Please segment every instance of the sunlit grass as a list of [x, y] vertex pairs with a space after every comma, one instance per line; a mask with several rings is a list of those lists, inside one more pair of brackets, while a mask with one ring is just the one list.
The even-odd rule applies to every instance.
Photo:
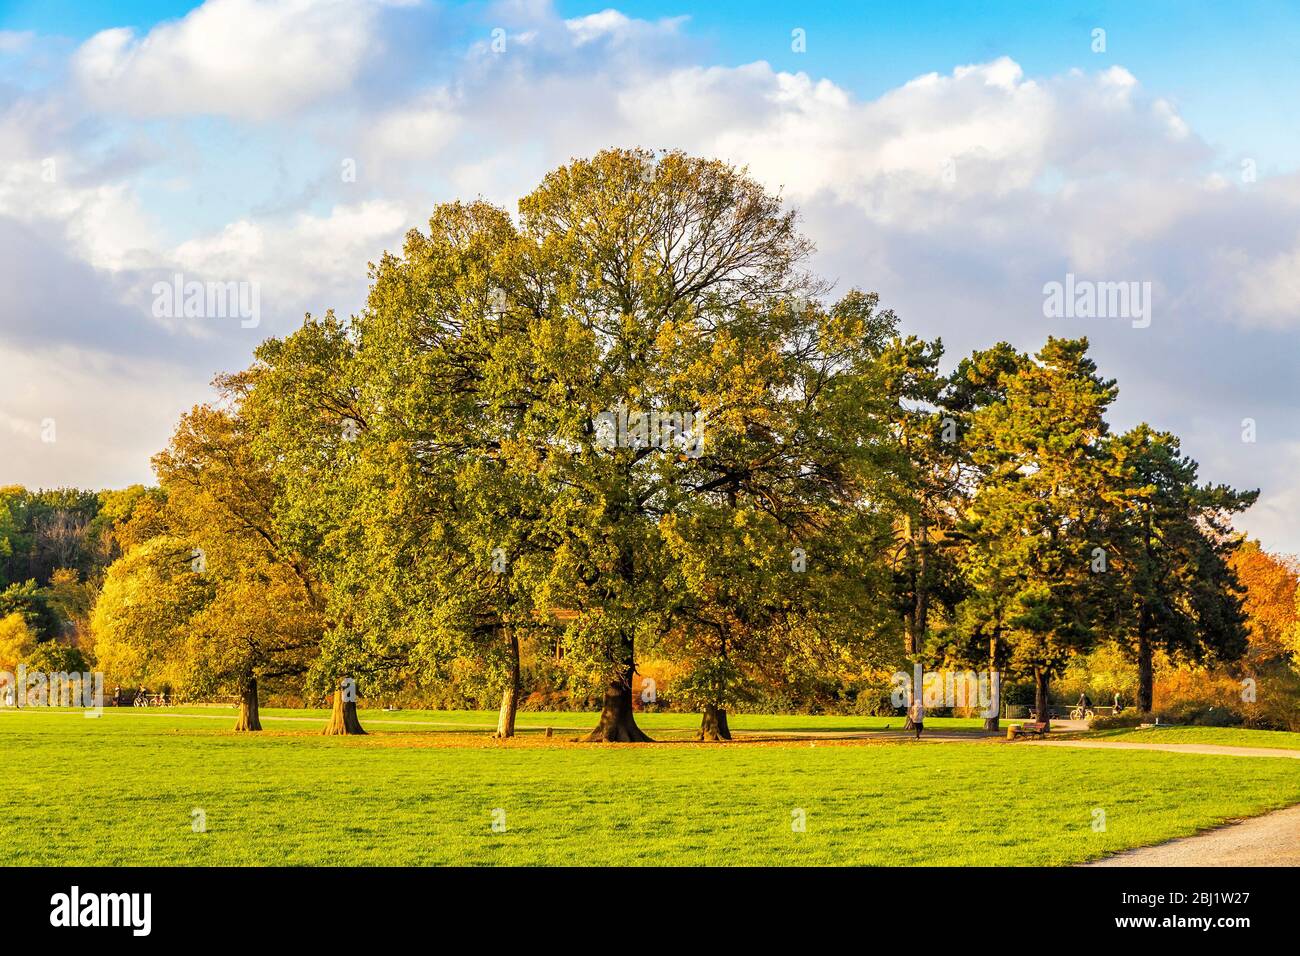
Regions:
[[[482, 732], [375, 732], [362, 738], [321, 738], [312, 724], [268, 723], [266, 735], [235, 735], [222, 722], [109, 710], [97, 721], [62, 712], [0, 715], [0, 846], [8, 864], [567, 864], [884, 864], [1061, 864], [1183, 835], [1231, 819], [1300, 801], [1300, 762], [1142, 752], [1106, 752], [985, 742], [915, 744], [882, 733], [882, 742], [795, 741], [714, 745], [583, 745], [530, 733], [516, 742], [494, 743]], [[823, 727], [857, 718], [737, 718], [737, 726]], [[523, 715], [524, 723], [586, 728], [585, 715]], [[421, 713], [393, 719], [443, 718], [464, 725], [484, 722], [482, 714]], [[646, 715], [646, 727], [694, 726], [691, 715]], [[206, 814], [207, 833], [192, 832], [192, 811]], [[504, 810], [506, 832], [492, 831], [493, 811]], [[794, 811], [806, 814], [806, 833], [791, 830]], [[1094, 809], [1105, 810], [1106, 831], [1093, 831]]]

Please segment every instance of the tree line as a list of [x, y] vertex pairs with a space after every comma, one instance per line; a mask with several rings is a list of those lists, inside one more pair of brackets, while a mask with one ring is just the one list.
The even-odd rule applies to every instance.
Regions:
[[727, 712], [759, 686], [798, 686], [821, 675], [883, 675], [906, 664], [974, 667], [1033, 684], [1039, 714], [1048, 714], [1051, 681], [1073, 660], [1107, 641], [1123, 648], [1139, 672], [1139, 709], [1151, 710], [1153, 656], [1195, 661], [1236, 660], [1247, 647], [1242, 591], [1227, 557], [1239, 541], [1229, 524], [1258, 494], [1204, 483], [1176, 436], [1144, 424], [1118, 435], [1106, 423], [1118, 387], [1100, 374], [1085, 339], [1051, 338], [1033, 355], [999, 342], [942, 370], [943, 344], [907, 334], [874, 293], [853, 290], [831, 301], [829, 284], [807, 270], [812, 249], [795, 214], [736, 167], [675, 152], [612, 149], [553, 170], [512, 215], [483, 201], [439, 204], [423, 230], [371, 265], [367, 305], [353, 317], [309, 316], [295, 333], [263, 342], [248, 369], [216, 379], [217, 398], [185, 414], [168, 448], [154, 458], [159, 498], [118, 523], [129, 545], [108, 569], [91, 621], [101, 666], [178, 687], [191, 696], [232, 692], [242, 700], [239, 728], [257, 730], [259, 687], [296, 686], [335, 698], [328, 733], [360, 733], [354, 698], [471, 671], [502, 694], [498, 733], [511, 736], [521, 693], [521, 647], [551, 647], [566, 684], [600, 700], [600, 718], [586, 741], [642, 741], [633, 700], [638, 662], [650, 654], [674, 662], [673, 699], [701, 712], [701, 739], [728, 738]]

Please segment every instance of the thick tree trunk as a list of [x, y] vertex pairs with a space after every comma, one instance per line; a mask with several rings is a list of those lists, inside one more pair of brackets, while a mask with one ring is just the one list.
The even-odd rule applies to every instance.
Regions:
[[240, 709], [235, 731], [240, 732], [254, 732], [262, 730], [259, 716], [257, 682], [255, 677], [249, 676], [246, 681], [241, 691]]
[[365, 735], [366, 733], [358, 719], [356, 701], [345, 699], [345, 691], [341, 687], [334, 692], [331, 718], [322, 732], [325, 735]]
[[1153, 707], [1153, 652], [1145, 620], [1139, 623], [1138, 644], [1138, 708], [1141, 714], [1149, 714]]
[[1035, 692], [1035, 706], [1038, 721], [1050, 725], [1049, 678], [1047, 670], [1043, 668], [1034, 668]]
[[706, 704], [703, 709], [701, 727], [695, 739], [702, 741], [732, 740], [728, 725], [728, 717], [726, 709], [712, 704]]
[[629, 663], [622, 674], [606, 687], [599, 723], [595, 729], [580, 740], [584, 742], [651, 742], [651, 739], [635, 724], [632, 697], [634, 666]]
[[[651, 742], [650, 738], [636, 725], [633, 707], [633, 683], [635, 672], [635, 643], [631, 633], [623, 633], [612, 661], [620, 666], [606, 687], [598, 726], [579, 741], [586, 742]], [[616, 573], [627, 585], [637, 581], [635, 554], [630, 544], [624, 541], [619, 550]], [[617, 524], [639, 517], [639, 508], [631, 499], [621, 498], [610, 503], [609, 510]], [[630, 471], [623, 476], [629, 480], [625, 487], [630, 487]]]
[[508, 679], [503, 691], [496, 736], [500, 738], [506, 738], [515, 736], [516, 717], [520, 693], [520, 667], [518, 638], [514, 630], [509, 630], [508, 642], [510, 655]]

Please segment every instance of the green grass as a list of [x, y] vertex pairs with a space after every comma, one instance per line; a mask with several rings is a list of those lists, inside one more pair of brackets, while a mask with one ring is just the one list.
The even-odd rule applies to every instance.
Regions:
[[[496, 730], [497, 712], [490, 711], [362, 710], [358, 713], [364, 726], [386, 734], [407, 732], [483, 734]], [[899, 730], [903, 724], [903, 717], [775, 715], [741, 715], [733, 715], [728, 722], [733, 731], [759, 733], [863, 732], [888, 729]], [[164, 721], [168, 726], [200, 728], [210, 724], [218, 728], [227, 723], [233, 725], [235, 712], [234, 706], [185, 706], [166, 708], [106, 710], [108, 716], [135, 715], [154, 721]], [[530, 733], [551, 727], [557, 735], [573, 737], [588, 732], [597, 722], [596, 714], [577, 712], [520, 712], [517, 716], [517, 730]], [[652, 736], [667, 739], [692, 738], [701, 721], [698, 713], [645, 713], [637, 713], [637, 723]], [[259, 712], [265, 729], [304, 732], [316, 724], [323, 725], [329, 715], [327, 710], [263, 708]], [[979, 728], [983, 722], [981, 718], [927, 718], [926, 727], [934, 731]], [[185, 715], [173, 721], [171, 715]]]
[[1300, 750], [1300, 733], [1238, 728], [1173, 726], [1145, 729], [1116, 729], [1093, 732], [1090, 736], [1100, 739], [1144, 743], [1209, 744], [1225, 746], [1273, 748]]
[[[802, 741], [628, 746], [579, 745], [533, 733], [499, 744], [473, 725], [492, 723], [488, 713], [365, 714], [377, 732], [379, 719], [411, 722], [411, 730], [352, 738], [321, 738], [312, 723], [267, 720], [265, 735], [233, 735], [226, 721], [108, 709], [98, 721], [59, 712], [0, 713], [0, 844], [6, 864], [618, 865], [845, 864], [1065, 864], [1183, 835], [1232, 819], [1300, 802], [1300, 761], [1054, 748], [991, 741], [947, 743]], [[862, 727], [867, 718], [737, 717], [737, 729]], [[523, 714], [525, 725], [586, 729], [590, 714]], [[659, 714], [641, 722], [654, 733], [694, 727], [692, 715]], [[422, 732], [413, 722], [445, 718], [451, 732]], [[203, 809], [209, 832], [193, 833], [191, 812]], [[807, 832], [791, 832], [792, 811], [806, 813]], [[491, 830], [493, 809], [505, 810], [506, 832]], [[1098, 807], [1106, 813], [1106, 831], [1091, 829]]]

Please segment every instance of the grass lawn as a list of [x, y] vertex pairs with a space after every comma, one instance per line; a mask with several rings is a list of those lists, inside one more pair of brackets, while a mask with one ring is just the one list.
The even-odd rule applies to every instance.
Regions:
[[[274, 712], [274, 716], [311, 716], [312, 722], [270, 721], [263, 735], [236, 735], [228, 730], [230, 712], [195, 708], [215, 719], [109, 709], [97, 721], [62, 712], [0, 712], [0, 846], [7, 864], [397, 864], [725, 865], [730, 864], [1063, 864], [1188, 834], [1224, 821], [1300, 802], [1300, 763], [1290, 760], [1036, 747], [998, 742], [784, 741], [714, 745], [577, 745], [559, 733], [590, 727], [590, 714], [522, 714], [525, 726], [556, 726], [556, 738], [532, 733], [502, 744], [486, 737], [492, 714], [432, 712], [363, 715], [375, 732], [363, 738], [318, 737], [318, 712]], [[735, 729], [831, 729], [864, 727], [865, 718], [736, 717]], [[643, 724], [652, 733], [683, 734], [696, 723], [692, 715], [646, 715]], [[207, 833], [192, 832], [192, 810], [206, 814]], [[505, 832], [492, 832], [493, 809], [505, 811]], [[1093, 832], [1094, 808], [1106, 811], [1106, 830]], [[806, 833], [791, 830], [796, 809], [806, 816]], [[392, 734], [381, 718], [411, 725]], [[452, 725], [444, 730], [416, 724], [433, 720]]]
[[[496, 711], [442, 711], [408, 710], [389, 712], [362, 709], [359, 715], [364, 726], [383, 733], [459, 733], [478, 735], [496, 730]], [[776, 732], [781, 733], [854, 732], [902, 728], [903, 717], [768, 715], [731, 715], [729, 722], [731, 730], [750, 733]], [[596, 726], [597, 715], [577, 712], [519, 712], [517, 717], [517, 730], [522, 733], [539, 732], [550, 726], [558, 736], [580, 736]], [[184, 714], [187, 719], [170, 722], [175, 726], [195, 727], [197, 719], [218, 726], [235, 723], [235, 707], [196, 706], [118, 711], [167, 722], [169, 715]], [[691, 713], [637, 713], [637, 724], [658, 740], [691, 739], [700, 724], [700, 715]], [[260, 715], [265, 729], [303, 732], [315, 724], [323, 726], [330, 713], [326, 710], [261, 708]], [[932, 730], [980, 728], [983, 722], [981, 718], [928, 718], [925, 725]]]
[[1116, 729], [1092, 732], [1090, 738], [1130, 742], [1151, 743], [1203, 744], [1230, 746], [1274, 748], [1300, 750], [1300, 733], [1237, 728], [1193, 727], [1174, 726], [1146, 729]]

